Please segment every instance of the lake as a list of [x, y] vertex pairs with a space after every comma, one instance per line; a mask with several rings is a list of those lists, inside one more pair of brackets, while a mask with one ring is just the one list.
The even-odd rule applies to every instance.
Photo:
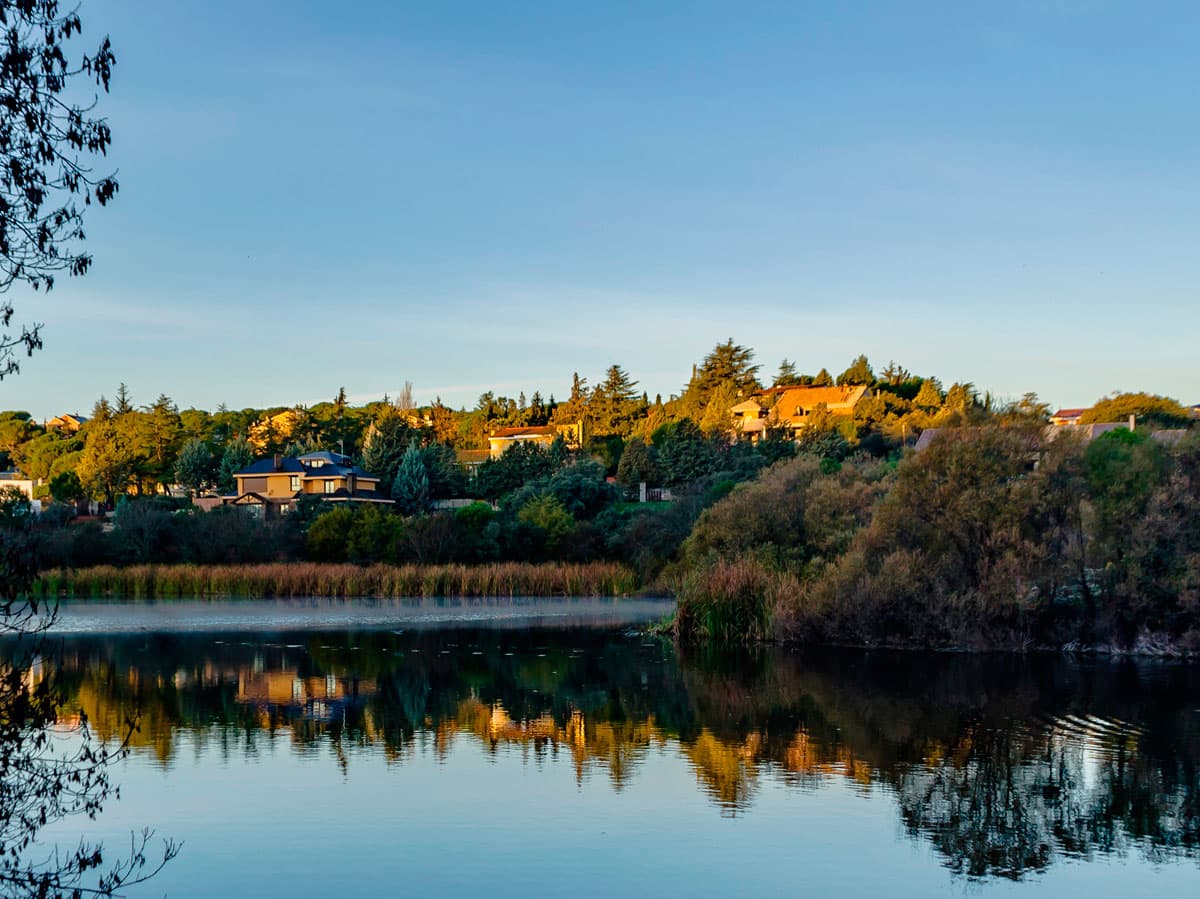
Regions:
[[179, 857], [134, 896], [654, 895], [765, 895], [1200, 896], [1200, 666], [1185, 663], [832, 651], [684, 652], [639, 628], [670, 610], [659, 602], [552, 600], [441, 602], [298, 600], [218, 603], [85, 603], [65, 606], [47, 666], [59, 671], [71, 708], [85, 710], [100, 738], [117, 739], [126, 716], [138, 716], [130, 754], [111, 770], [120, 790], [95, 820], [71, 819], [50, 832], [68, 844], [84, 833], [118, 852], [146, 825], [185, 844]]

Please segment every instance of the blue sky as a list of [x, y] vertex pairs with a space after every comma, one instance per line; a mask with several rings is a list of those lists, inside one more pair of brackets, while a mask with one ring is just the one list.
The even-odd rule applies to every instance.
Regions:
[[413, 382], [416, 399], [471, 405], [483, 389], [566, 394], [574, 370], [594, 381], [616, 361], [653, 394], [678, 392], [694, 363], [726, 336], [755, 348], [766, 373], [787, 355], [803, 370], [843, 369], [857, 353], [1013, 397], [1032, 389], [1053, 405], [1083, 405], [1110, 391], [1144, 389], [1200, 403], [1194, 336], [1200, 331], [1200, 121], [1195, 114], [1200, 7], [1193, 3], [1019, 2], [1003, 3], [357, 3], [353, 7], [295, 2], [187, 4], [84, 0], [86, 42], [110, 32], [119, 61], [107, 111], [122, 188], [116, 204], [91, 216], [87, 233], [97, 263], [85, 279], [62, 280], [51, 295], [16, 294], [17, 318], [45, 322], [46, 348], [0, 385], [0, 408], [26, 408], [39, 417], [89, 406], [123, 380], [143, 404], [164, 391], [185, 408], [319, 402], [341, 387], [363, 401]]

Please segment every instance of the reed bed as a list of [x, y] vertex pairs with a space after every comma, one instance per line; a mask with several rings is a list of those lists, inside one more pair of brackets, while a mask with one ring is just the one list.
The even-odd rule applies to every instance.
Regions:
[[634, 572], [619, 563], [594, 562], [578, 564], [499, 563], [480, 565], [386, 565], [357, 566], [352, 564], [276, 563], [250, 565], [165, 565], [99, 566], [77, 569], [53, 569], [42, 573], [33, 590], [39, 597], [164, 599], [200, 597], [276, 598], [281, 597], [387, 597], [625, 596], [638, 589]]
[[794, 603], [802, 588], [794, 576], [765, 566], [755, 559], [745, 557], [732, 560], [719, 560], [688, 571], [673, 584], [673, 592], [677, 598], [675, 635], [685, 641], [708, 641], [727, 645], [753, 643], [774, 639], [781, 610]]

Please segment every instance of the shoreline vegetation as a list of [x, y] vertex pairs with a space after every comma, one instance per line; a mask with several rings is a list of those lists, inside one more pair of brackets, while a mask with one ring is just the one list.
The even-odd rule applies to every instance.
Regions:
[[[567, 401], [511, 400], [486, 392], [474, 410], [414, 405], [411, 395], [352, 408], [344, 395], [307, 409], [178, 411], [166, 395], [139, 411], [123, 388], [114, 405], [100, 399], [91, 416], [39, 427], [23, 412], [0, 413], [12, 459], [54, 499], [33, 515], [32, 500], [14, 487], [0, 488], [0, 537], [30, 544], [42, 597], [323, 596], [622, 596], [641, 591], [677, 599], [673, 636], [682, 644], [724, 646], [766, 643], [979, 651], [1069, 650], [1200, 655], [1200, 409], [1148, 393], [1119, 394], [1055, 414], [1033, 394], [1005, 403], [961, 383], [946, 388], [893, 362], [877, 374], [863, 355], [840, 374], [803, 375], [786, 359], [768, 387], [751, 351], [730, 339], [716, 345], [694, 370], [682, 393], [651, 402], [618, 364], [594, 387], [576, 375]], [[273, 494], [258, 473], [283, 474], [285, 461], [337, 445], [381, 486], [371, 502], [341, 494], [333, 478], [319, 494], [296, 489], [289, 474]]]
[[630, 596], [637, 588], [636, 578], [627, 567], [610, 561], [574, 564], [532, 563], [393, 565], [381, 563], [367, 566], [351, 564], [286, 562], [243, 565], [102, 565], [72, 570], [55, 569], [42, 572], [33, 589], [38, 598], [98, 599], [103, 598], [146, 599], [211, 598], [306, 598], [315, 597], [358, 598], [511, 597], [518, 596], [617, 597]]
[[777, 464], [702, 512], [682, 549], [673, 591], [677, 599], [676, 637], [685, 642], [726, 644], [771, 641], [816, 645], [975, 651], [1047, 650], [1190, 657], [1200, 656], [1200, 440], [1194, 436], [1170, 446], [1129, 431], [1112, 432], [1089, 442], [1065, 434], [1048, 443], [1028, 428], [982, 428], [945, 435], [893, 465], [853, 458], [835, 468], [802, 458]]

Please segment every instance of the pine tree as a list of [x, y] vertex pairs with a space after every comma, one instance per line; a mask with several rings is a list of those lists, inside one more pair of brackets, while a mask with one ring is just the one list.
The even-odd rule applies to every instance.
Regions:
[[781, 362], [772, 386], [779, 387], [795, 386], [801, 384], [801, 377], [797, 371], [794, 363], [785, 357]]
[[234, 474], [250, 465], [254, 458], [252, 449], [247, 441], [241, 437], [236, 437], [227, 444], [223, 453], [219, 469], [218, 489], [224, 494], [232, 494], [236, 488], [236, 482]]
[[937, 409], [941, 406], [943, 399], [940, 388], [940, 384], [936, 378], [931, 377], [924, 379], [913, 403], [918, 407], [927, 410]]
[[126, 384], [123, 381], [119, 386], [116, 398], [114, 410], [115, 414], [119, 415], [131, 412], [133, 408], [131, 397]]
[[186, 489], [190, 495], [195, 496], [211, 482], [213, 457], [207, 445], [199, 438], [191, 438], [181, 449], [176, 460], [174, 470], [175, 481]]
[[877, 380], [866, 356], [861, 354], [851, 364], [837, 379], [837, 386], [862, 385], [870, 386]]
[[392, 498], [396, 501], [397, 507], [403, 514], [410, 515], [420, 514], [428, 510], [430, 503], [430, 486], [423, 453], [417, 440], [413, 439], [404, 455], [392, 486]]

